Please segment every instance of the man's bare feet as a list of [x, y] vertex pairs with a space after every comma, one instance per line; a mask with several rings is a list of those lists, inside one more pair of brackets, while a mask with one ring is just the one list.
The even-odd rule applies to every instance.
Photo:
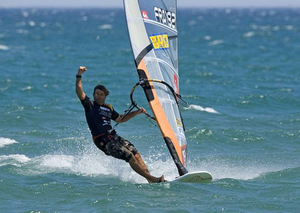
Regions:
[[158, 179], [158, 183], [165, 182], [164, 175], [163, 175], [159, 178]]

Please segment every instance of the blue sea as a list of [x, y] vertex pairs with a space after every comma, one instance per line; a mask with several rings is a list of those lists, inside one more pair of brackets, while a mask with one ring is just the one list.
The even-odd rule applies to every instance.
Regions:
[[[94, 146], [85, 119], [83, 109], [75, 93], [75, 76], [80, 65], [86, 66], [88, 70], [82, 77], [84, 91], [91, 97], [95, 84], [104, 84], [110, 91], [107, 101], [121, 114], [130, 106], [129, 94], [134, 84], [138, 81], [128, 36], [123, 9], [1, 9], [0, 14], [0, 212], [204, 212], [300, 212], [300, 13], [300, 9], [228, 9], [178, 9], [180, 91], [183, 97], [191, 105], [181, 108], [186, 130], [188, 145], [188, 171], [208, 170], [212, 175], [213, 181], [205, 184], [179, 183], [149, 184], [132, 170], [127, 163], [105, 155]], [[157, 127], [144, 116], [140, 115], [117, 127], [117, 132], [136, 146], [152, 174], [156, 176], [165, 175], [166, 180], [172, 180], [179, 175]], [[136, 102], [150, 111], [147, 102], [140, 88], [134, 95]]]

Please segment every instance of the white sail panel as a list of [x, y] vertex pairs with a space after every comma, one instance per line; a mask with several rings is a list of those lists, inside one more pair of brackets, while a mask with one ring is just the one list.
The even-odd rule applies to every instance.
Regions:
[[150, 45], [150, 43], [141, 14], [139, 6], [138, 1], [134, 0], [126, 0], [125, 7], [126, 14], [127, 24], [129, 35], [132, 41], [135, 41], [131, 43], [134, 56], [134, 59], [138, 57], [139, 53], [141, 53], [143, 49], [149, 45]]

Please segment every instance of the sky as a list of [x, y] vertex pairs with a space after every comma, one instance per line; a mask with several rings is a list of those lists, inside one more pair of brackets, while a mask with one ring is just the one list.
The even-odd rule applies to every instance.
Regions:
[[[0, 0], [0, 8], [23, 7], [123, 7], [123, 0]], [[178, 7], [300, 7], [300, 0], [178, 0]]]

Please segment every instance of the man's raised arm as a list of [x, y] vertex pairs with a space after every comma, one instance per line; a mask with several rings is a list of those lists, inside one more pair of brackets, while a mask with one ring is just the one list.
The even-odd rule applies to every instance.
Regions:
[[82, 66], [80, 66], [78, 70], [78, 72], [76, 76], [76, 93], [79, 99], [82, 100], [84, 99], [86, 95], [83, 91], [83, 88], [81, 78], [82, 74], [87, 70], [86, 67]]

